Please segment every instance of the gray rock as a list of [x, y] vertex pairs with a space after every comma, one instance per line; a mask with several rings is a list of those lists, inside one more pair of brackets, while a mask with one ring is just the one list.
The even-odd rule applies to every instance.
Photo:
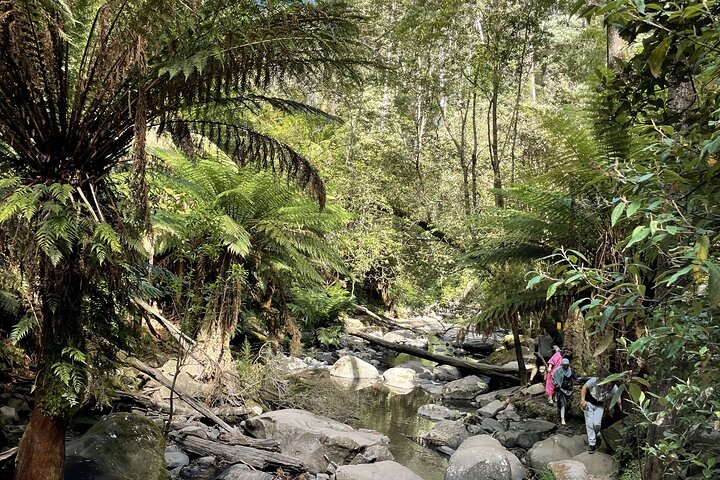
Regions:
[[104, 417], [81, 437], [66, 444], [65, 478], [86, 478], [82, 475], [94, 474], [94, 478], [101, 478], [105, 480], [125, 480], [129, 478], [148, 480], [166, 480], [168, 476], [165, 461], [165, 443], [161, 429], [146, 417], [125, 413], [114, 413]]
[[529, 419], [531, 420], [526, 420], [513, 424], [513, 429], [520, 431], [528, 431], [545, 433], [549, 433], [555, 430], [558, 427], [555, 423], [537, 419]]
[[330, 480], [331, 476], [324, 473], [320, 473], [316, 475], [316, 480]]
[[515, 456], [507, 450], [488, 446], [484, 446], [459, 450], [451, 457], [445, 475], [445, 480], [476, 480], [480, 479], [497, 480], [522, 480], [526, 474], [526, 470]]
[[481, 426], [486, 432], [491, 433], [497, 433], [506, 431], [506, 427], [499, 421], [491, 418], [486, 418], [482, 420]]
[[359, 454], [376, 461], [393, 460], [392, 456], [387, 448], [388, 438], [380, 433], [365, 430], [361, 431], [336, 421], [301, 410], [289, 409], [271, 412], [246, 420], [243, 424], [250, 434], [261, 439], [273, 438], [279, 443], [282, 453], [300, 459], [311, 473], [325, 472], [330, 461], [342, 465], [353, 459]]
[[559, 434], [550, 437], [534, 445], [527, 453], [527, 462], [530, 467], [537, 470], [542, 470], [546, 469], [549, 463], [571, 459], [586, 450], [586, 441], [584, 435], [578, 435], [573, 437], [569, 437], [565, 435]]
[[445, 420], [437, 423], [433, 428], [425, 437], [431, 439], [438, 443], [454, 449], [458, 448], [460, 444], [468, 438], [469, 434], [465, 426], [462, 422]]
[[454, 454], [456, 450], [444, 445], [437, 448], [436, 449], [437, 452], [441, 454], [449, 457], [453, 454]]
[[513, 422], [519, 422], [522, 420], [519, 414], [514, 410], [510, 410], [506, 409], [499, 413], [495, 418], [499, 421], [503, 421], [505, 420]]
[[591, 476], [609, 477], [613, 478], [617, 477], [618, 469], [612, 456], [602, 452], [596, 452], [591, 455], [586, 451], [573, 457], [572, 460], [582, 463], [586, 467], [587, 473]]
[[9, 422], [14, 422], [19, 421], [19, 417], [17, 413], [15, 408], [8, 406], [2, 406], [0, 409], [0, 416], [4, 421]]
[[456, 420], [464, 416], [463, 412], [440, 405], [436, 404], [427, 404], [419, 407], [417, 414], [422, 417], [435, 421], [448, 420]]
[[330, 374], [335, 377], [350, 379], [376, 379], [379, 375], [376, 367], [352, 355], [347, 355], [340, 358], [330, 369]]
[[547, 468], [553, 475], [555, 480], [590, 480], [587, 470], [584, 464], [580, 462], [572, 460], [562, 460], [564, 461], [550, 462]]
[[431, 383], [427, 382], [418, 382], [418, 386], [428, 393], [438, 397], [442, 396], [442, 392], [443, 386], [441, 385]]
[[443, 398], [451, 400], [469, 400], [473, 399], [478, 395], [485, 392], [489, 389], [489, 385], [490, 379], [486, 377], [481, 377], [473, 375], [450, 382], [443, 387]]
[[493, 418], [508, 405], [504, 402], [499, 400], [494, 400], [489, 403], [476, 411], [478, 414], [485, 417], [489, 417]]
[[504, 389], [491, 391], [477, 396], [475, 400], [480, 406], [484, 406], [496, 400], [506, 400], [514, 393], [521, 388], [517, 386]]
[[422, 480], [422, 478], [409, 469], [393, 461], [384, 461], [376, 463], [359, 465], [352, 465], [340, 466], [336, 472], [336, 480], [378, 480], [382, 479], [403, 480]]
[[177, 445], [173, 445], [166, 448], [164, 455], [167, 467], [170, 470], [187, 465], [190, 463], [189, 457]]
[[230, 467], [217, 476], [215, 480], [273, 480], [275, 476], [268, 473], [250, 470], [247, 466], [241, 464], [237, 464]]
[[545, 384], [543, 383], [538, 383], [530, 386], [521, 391], [523, 392], [522, 393], [526, 395], [531, 395], [535, 396], [540, 395], [545, 393]]
[[439, 381], [451, 381], [456, 380], [460, 378], [460, 374], [459, 370], [455, 367], [450, 365], [439, 365], [434, 367], [432, 372], [433, 374], [433, 378]]
[[212, 456], [205, 456], [197, 459], [196, 461], [198, 465], [211, 465], [215, 464], [217, 460], [216, 457]]
[[516, 443], [517, 437], [523, 432], [515, 430], [510, 430], [498, 433], [496, 437], [504, 447], [509, 448], [516, 448]]

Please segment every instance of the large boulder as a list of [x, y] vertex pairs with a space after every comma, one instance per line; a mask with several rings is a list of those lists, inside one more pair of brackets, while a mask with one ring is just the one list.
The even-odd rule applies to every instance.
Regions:
[[289, 409], [271, 412], [246, 420], [243, 424], [250, 434], [257, 438], [264, 439], [272, 438], [278, 442], [282, 453], [300, 459], [311, 473], [324, 472], [331, 461], [339, 465], [359, 462], [364, 463], [373, 461], [394, 460], [387, 447], [389, 439], [380, 433], [367, 430], [356, 430], [345, 424], [301, 410]]
[[425, 437], [429, 439], [436, 445], [444, 445], [454, 449], [458, 448], [469, 436], [469, 434], [464, 424], [459, 421], [453, 421], [445, 420], [437, 423]]
[[595, 452], [593, 455], [586, 451], [575, 456], [570, 459], [584, 464], [589, 475], [607, 478], [617, 478], [618, 469], [612, 456], [601, 452]]
[[526, 470], [516, 456], [504, 449], [493, 446], [477, 446], [460, 449], [451, 456], [445, 475], [445, 480], [476, 480], [480, 479], [491, 480], [523, 480], [526, 474]]
[[488, 447], [495, 448], [503, 450], [504, 448], [502, 444], [496, 439], [489, 435], [483, 435], [477, 435], [470, 437], [463, 442], [456, 450], [459, 451], [470, 448], [483, 447]]
[[434, 421], [449, 420], [455, 420], [459, 419], [465, 415], [464, 413], [458, 410], [451, 409], [442, 405], [434, 404], [427, 404], [419, 407], [417, 415]]
[[586, 450], [586, 441], [584, 435], [578, 435], [571, 437], [559, 434], [550, 437], [535, 444], [527, 453], [527, 462], [529, 466], [536, 470], [543, 470], [547, 468], [549, 463], [554, 462], [571, 459]]
[[489, 388], [490, 379], [488, 377], [471, 375], [448, 383], [443, 387], [443, 398], [450, 400], [472, 400], [478, 395], [487, 392]]
[[101, 480], [165, 480], [169, 478], [165, 460], [165, 442], [162, 432], [158, 426], [146, 417], [130, 413], [114, 413], [104, 417], [92, 427], [81, 437], [66, 444], [65, 479], [90, 478]]
[[555, 480], [590, 480], [587, 470], [584, 464], [580, 462], [572, 460], [564, 460], [562, 461], [552, 462], [548, 464], [548, 470], [552, 473]]
[[336, 472], [336, 480], [383, 480], [387, 479], [398, 480], [422, 480], [422, 478], [409, 469], [393, 461], [384, 461], [370, 464], [352, 465], [340, 466]]
[[352, 355], [347, 355], [340, 358], [330, 369], [330, 375], [336, 377], [348, 379], [376, 379], [379, 375], [377, 368], [369, 363], [362, 360]]
[[382, 376], [385, 384], [392, 387], [396, 387], [406, 389], [413, 389], [415, 386], [416, 373], [413, 369], [398, 367], [392, 368], [385, 371]]

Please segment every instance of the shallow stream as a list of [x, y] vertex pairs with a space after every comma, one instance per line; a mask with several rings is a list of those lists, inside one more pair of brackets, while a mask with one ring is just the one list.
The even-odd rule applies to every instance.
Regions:
[[[342, 385], [330, 377], [327, 371], [317, 371], [304, 376], [299, 380], [305, 388], [322, 396], [328, 403], [340, 402], [355, 410], [351, 414], [353, 420], [349, 421], [355, 428], [364, 428], [379, 431], [390, 438], [389, 448], [396, 461], [412, 470], [425, 480], [443, 480], [448, 460], [430, 449], [420, 445], [408, 437], [421, 437], [431, 430], [435, 423], [417, 416], [418, 407], [431, 403], [439, 403], [438, 399], [418, 388], [409, 393], [396, 393], [379, 383], [354, 391], [359, 385]], [[412, 359], [404, 356], [399, 363]], [[353, 401], [348, 401], [348, 395], [354, 397]], [[328, 399], [328, 395], [337, 397]]]

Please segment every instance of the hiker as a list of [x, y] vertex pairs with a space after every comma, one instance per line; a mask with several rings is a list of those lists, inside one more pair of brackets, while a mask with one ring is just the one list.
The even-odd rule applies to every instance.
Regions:
[[553, 349], [553, 341], [550, 336], [546, 335], [545, 333], [541, 333], [535, 340], [534, 349], [536, 359], [535, 360], [535, 365], [531, 372], [528, 385], [531, 385], [535, 376], [537, 375], [539, 368], [548, 362], [555, 352]]
[[[580, 406], [584, 413], [587, 434], [589, 447], [588, 453], [593, 454], [601, 444], [600, 430], [602, 418], [606, 403], [608, 403], [618, 390], [618, 386], [611, 382], [601, 385], [598, 377], [591, 377], [583, 386], [581, 390]], [[619, 407], [622, 407], [621, 400], [619, 397], [617, 403]]]
[[561, 367], [556, 369], [552, 376], [552, 381], [554, 385], [555, 391], [558, 415], [562, 425], [566, 425], [565, 415], [571, 405], [573, 393], [574, 372], [570, 366], [570, 360], [566, 357], [560, 362]]
[[560, 347], [553, 345], [555, 352], [548, 362], [545, 373], [545, 377], [546, 385], [545, 394], [548, 398], [548, 403], [554, 403], [555, 392], [555, 388], [552, 377], [553, 373], [560, 367], [563, 356], [562, 355]]

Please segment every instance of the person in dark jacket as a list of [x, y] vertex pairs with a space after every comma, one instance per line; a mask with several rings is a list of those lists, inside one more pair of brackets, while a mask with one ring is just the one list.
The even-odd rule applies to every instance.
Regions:
[[560, 368], [557, 368], [553, 374], [552, 379], [555, 388], [555, 392], [558, 415], [562, 425], [566, 425], [565, 416], [572, 402], [574, 378], [574, 372], [570, 365], [570, 360], [566, 357], [562, 359]]
[[535, 338], [534, 350], [536, 358], [535, 361], [535, 365], [532, 370], [529, 379], [528, 385], [531, 385], [540, 368], [544, 365], [547, 366], [547, 363], [555, 353], [553, 346], [553, 338], [544, 333]]

